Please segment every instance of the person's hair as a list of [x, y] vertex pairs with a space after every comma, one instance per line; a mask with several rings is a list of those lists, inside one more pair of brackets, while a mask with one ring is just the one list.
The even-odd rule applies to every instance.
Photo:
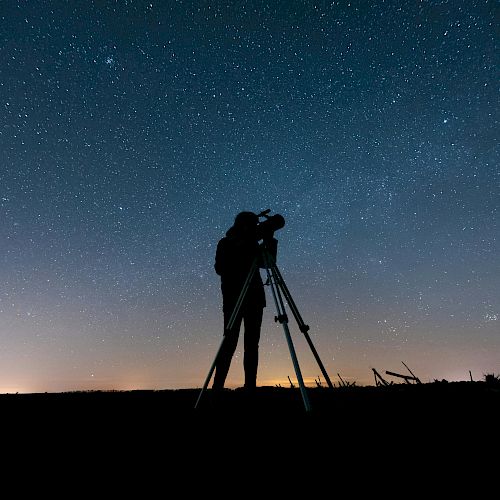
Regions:
[[247, 225], [257, 225], [258, 223], [258, 217], [255, 213], [247, 211], [242, 211], [236, 215], [234, 222], [234, 226], [239, 227]]

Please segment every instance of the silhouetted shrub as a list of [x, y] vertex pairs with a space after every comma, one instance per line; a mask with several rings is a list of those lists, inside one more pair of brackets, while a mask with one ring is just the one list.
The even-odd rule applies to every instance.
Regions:
[[490, 374], [488, 374], [484, 375], [484, 379], [487, 385], [491, 385], [494, 386], [499, 385], [500, 387], [500, 376], [499, 376], [492, 373]]

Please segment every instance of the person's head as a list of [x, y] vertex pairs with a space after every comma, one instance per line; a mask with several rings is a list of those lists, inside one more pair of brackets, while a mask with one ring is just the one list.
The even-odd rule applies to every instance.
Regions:
[[259, 218], [255, 213], [247, 211], [242, 211], [236, 215], [234, 222], [233, 227], [238, 233], [244, 233], [250, 235], [255, 235], [257, 230], [257, 226], [259, 222]]

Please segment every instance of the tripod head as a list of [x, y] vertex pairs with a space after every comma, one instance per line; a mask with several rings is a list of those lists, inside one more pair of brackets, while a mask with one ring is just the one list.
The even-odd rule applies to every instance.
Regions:
[[263, 221], [258, 223], [257, 232], [258, 240], [262, 240], [267, 241], [272, 240], [274, 236], [274, 232], [284, 227], [285, 223], [284, 217], [279, 214], [271, 215], [273, 216], [268, 215], [271, 209], [266, 209], [257, 215], [258, 218], [264, 217], [266, 219]]
[[[259, 217], [265, 217], [264, 221], [258, 223], [257, 228], [257, 239], [262, 241], [259, 245], [262, 254], [259, 263], [259, 267], [263, 269], [267, 268], [272, 263], [276, 263], [278, 240], [274, 236], [274, 232], [285, 226], [285, 220], [281, 215], [277, 214], [269, 216], [270, 208], [257, 215]], [[264, 257], [264, 252], [268, 257]]]

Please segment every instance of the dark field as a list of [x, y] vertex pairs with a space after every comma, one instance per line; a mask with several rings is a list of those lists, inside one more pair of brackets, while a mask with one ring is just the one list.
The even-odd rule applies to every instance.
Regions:
[[347, 429], [359, 426], [411, 427], [431, 430], [440, 425], [471, 425], [479, 422], [485, 426], [498, 421], [500, 405], [500, 384], [488, 384], [484, 382], [436, 382], [424, 384], [396, 384], [389, 386], [369, 387], [312, 388], [306, 389], [311, 409], [307, 412], [300, 389], [265, 387], [259, 387], [254, 395], [250, 396], [241, 389], [227, 390], [217, 398], [209, 388], [203, 393], [195, 409], [201, 389], [141, 391], [101, 391], [0, 395], [0, 408], [2, 416], [14, 424], [22, 422], [27, 416], [34, 416], [40, 422], [93, 426], [98, 427], [107, 423], [135, 429], [138, 425], [160, 428], [168, 423], [177, 426], [197, 426], [208, 423], [215, 426], [247, 422], [260, 426], [274, 426], [281, 424], [314, 426], [318, 424]]
[[482, 382], [434, 383], [426, 384], [403, 384], [381, 387], [312, 388], [307, 390], [312, 410], [307, 413], [299, 389], [261, 387], [251, 399], [240, 389], [226, 391], [221, 400], [215, 400], [210, 389], [203, 394], [198, 409], [194, 408], [201, 389], [116, 392], [84, 392], [0, 395], [3, 453], [10, 473], [23, 475], [27, 468], [45, 471], [38, 478], [45, 485], [51, 474], [61, 478], [54, 482], [60, 489], [68, 480], [79, 488], [93, 487], [85, 498], [100, 495], [104, 484], [108, 495], [130, 495], [133, 491], [138, 498], [156, 498], [159, 492], [171, 497], [172, 489], [188, 496], [195, 491], [205, 495], [234, 482], [236, 496], [247, 496], [244, 491], [276, 491], [279, 497], [296, 495], [296, 487], [308, 492], [307, 499], [341, 487], [350, 499], [365, 491], [384, 493], [400, 491], [402, 478], [406, 478], [405, 492], [420, 491], [419, 498], [434, 498], [438, 488], [446, 499], [452, 490], [460, 492], [463, 483], [480, 495], [481, 488], [488, 490], [492, 470], [498, 462], [490, 458], [499, 451], [500, 387]]

